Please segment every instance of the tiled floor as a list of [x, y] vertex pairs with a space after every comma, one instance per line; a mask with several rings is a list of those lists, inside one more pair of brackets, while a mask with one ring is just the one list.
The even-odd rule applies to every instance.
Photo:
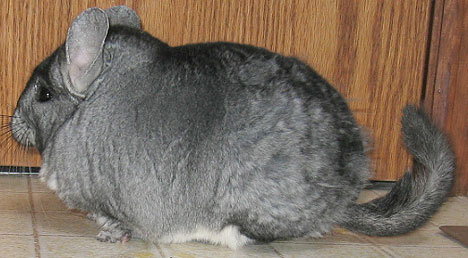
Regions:
[[[452, 197], [433, 218], [429, 223], [422, 228], [410, 234], [398, 237], [384, 237], [380, 238], [358, 235], [342, 229], [336, 229], [332, 234], [320, 239], [302, 239], [291, 241], [279, 241], [268, 244], [248, 246], [240, 250], [234, 251], [226, 248], [198, 243], [163, 245], [156, 245], [135, 239], [125, 244], [102, 243], [94, 239], [99, 229], [94, 223], [86, 219], [84, 214], [68, 210], [35, 176], [0, 176], [0, 258], [26, 257], [31, 258], [39, 257], [43, 258], [90, 257], [123, 258], [178, 257], [182, 258], [197, 257], [468, 257], [468, 249], [446, 236], [437, 228], [442, 225], [468, 225], [468, 197]], [[366, 190], [361, 197], [361, 201], [368, 200], [382, 194], [384, 191]]]

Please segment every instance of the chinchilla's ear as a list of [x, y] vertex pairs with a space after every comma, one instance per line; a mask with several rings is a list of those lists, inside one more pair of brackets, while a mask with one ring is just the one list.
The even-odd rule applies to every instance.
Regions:
[[106, 10], [105, 11], [109, 19], [110, 24], [111, 26], [115, 25], [119, 25], [131, 27], [137, 29], [141, 29], [141, 22], [139, 17], [136, 13], [136, 12], [126, 6], [122, 5], [120, 6], [115, 6], [110, 8]]
[[103, 46], [108, 32], [109, 26], [108, 18], [105, 12], [98, 8], [89, 8], [80, 14], [72, 23], [68, 31], [65, 47], [66, 47], [67, 67], [66, 69], [70, 78], [70, 82], [67, 86], [71, 93], [77, 96], [81, 97], [85, 96], [88, 88], [94, 80], [98, 77], [101, 72], [103, 64]]

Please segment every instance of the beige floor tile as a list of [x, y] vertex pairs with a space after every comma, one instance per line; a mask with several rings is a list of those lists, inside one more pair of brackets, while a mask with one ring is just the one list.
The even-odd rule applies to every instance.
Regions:
[[378, 197], [380, 197], [374, 191], [370, 190], [362, 190], [357, 201], [359, 203], [364, 203], [372, 200]]
[[32, 236], [28, 236], [6, 235], [0, 235], [0, 257], [11, 258], [31, 258], [35, 257], [34, 240]]
[[431, 222], [431, 217], [424, 225], [417, 229], [418, 230], [440, 230], [438, 225], [435, 224]]
[[46, 183], [41, 182], [38, 176], [31, 176], [31, 189], [33, 193], [40, 192], [49, 193], [53, 193], [55, 192], [51, 190], [47, 187]]
[[179, 244], [161, 244], [160, 247], [163, 253], [166, 257], [181, 258], [209, 258], [211, 257], [216, 258], [221, 257], [225, 258], [230, 257], [237, 257], [241, 258], [246, 257], [254, 257], [262, 258], [275, 257], [280, 257], [274, 249], [270, 246], [266, 244], [248, 245], [241, 248], [237, 250], [232, 250], [226, 247], [218, 246], [202, 243], [192, 242], [187, 243]]
[[352, 245], [350, 244], [361, 245], [371, 245], [368, 241], [354, 233], [342, 228], [335, 228], [331, 233], [327, 234], [320, 238], [305, 238], [295, 239], [283, 241], [277, 241], [274, 243], [292, 243], [311, 244], [315, 243], [332, 244], [347, 244]]
[[58, 198], [56, 194], [50, 193], [34, 193], [33, 196], [34, 208], [36, 212], [40, 212], [61, 211], [67, 211], [69, 210], [63, 202]]
[[3, 175], [1, 176], [0, 185], [0, 192], [28, 192], [28, 185], [27, 180], [28, 178], [24, 176]]
[[103, 243], [98, 241], [94, 238], [86, 237], [68, 237], [46, 236], [40, 236], [39, 239], [41, 250], [41, 258], [104, 258], [158, 258], [162, 256], [155, 245], [138, 240], [132, 240], [129, 242], [124, 244], [118, 243]]
[[433, 223], [439, 226], [446, 225], [461, 225], [468, 226], [468, 204], [462, 198], [452, 197], [447, 200], [440, 209], [430, 220]]
[[32, 235], [33, 233], [32, 220], [30, 212], [7, 211], [0, 211], [0, 234], [9, 234], [28, 235]]
[[390, 191], [388, 190], [378, 190], [374, 189], [372, 190], [376, 195], [377, 197], [381, 197], [385, 195]]
[[424, 248], [418, 247], [385, 247], [394, 257], [411, 258], [457, 258], [468, 257], [468, 248], [458, 247], [451, 248], [449, 247], [422, 247]]
[[38, 234], [41, 235], [48, 235], [71, 236], [75, 236], [77, 237], [82, 236], [95, 237], [99, 230], [99, 228], [94, 221], [87, 219], [85, 214], [77, 212], [72, 211], [68, 212], [43, 212], [35, 214], [37, 226]]
[[457, 247], [457, 244], [453, 241], [445, 236], [436, 226], [423, 230], [420, 229], [400, 236], [384, 237], [371, 237], [363, 236], [363, 238], [367, 239], [371, 242], [375, 243], [376, 245], [393, 246], [421, 247]]
[[466, 196], [458, 196], [457, 199], [458, 199], [467, 205], [468, 205], [468, 197]]
[[346, 257], [346, 258], [353, 257], [358, 257], [362, 258], [373, 257], [377, 258], [386, 257], [392, 257], [377, 247], [370, 245], [340, 245], [317, 243], [306, 244], [290, 243], [272, 243], [271, 245], [280, 253], [282, 257], [289, 258], [312, 257], [331, 257], [335, 258]]
[[29, 200], [29, 194], [27, 193], [19, 193], [3, 192], [5, 193], [1, 193], [0, 204], [0, 211], [17, 211], [22, 212], [31, 210], [31, 206]]

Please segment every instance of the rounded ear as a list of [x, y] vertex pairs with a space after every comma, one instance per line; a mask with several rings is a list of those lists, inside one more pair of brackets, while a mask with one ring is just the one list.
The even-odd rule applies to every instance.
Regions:
[[94, 80], [98, 77], [101, 72], [103, 64], [103, 48], [109, 27], [109, 22], [106, 13], [102, 10], [98, 8], [89, 8], [76, 17], [69, 28], [65, 45], [67, 61], [67, 70], [70, 80], [67, 86], [71, 93], [77, 96], [81, 97], [85, 96], [88, 88]]
[[136, 12], [126, 6], [122, 5], [120, 6], [115, 6], [110, 8], [106, 10], [105, 11], [109, 19], [110, 25], [112, 26], [116, 25], [120, 25], [130, 27], [137, 29], [141, 29], [141, 22], [139, 17], [136, 13]]

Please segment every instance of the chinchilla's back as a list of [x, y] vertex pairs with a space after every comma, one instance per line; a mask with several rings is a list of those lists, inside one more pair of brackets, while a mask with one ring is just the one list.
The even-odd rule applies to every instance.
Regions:
[[[226, 43], [216, 43], [161, 49], [155, 54], [156, 64], [138, 66], [129, 74], [119, 78], [110, 75], [108, 80], [115, 80], [119, 87], [108, 82], [99, 87], [68, 125], [67, 134], [77, 128], [82, 128], [85, 141], [94, 143], [86, 149], [89, 161], [93, 161], [102, 168], [85, 185], [91, 189], [89, 193], [102, 192], [93, 202], [105, 207], [109, 200], [119, 204], [123, 214], [131, 214], [141, 228], [152, 231], [143, 233], [155, 238], [174, 232], [189, 232], [195, 230], [196, 222], [217, 229], [227, 224], [238, 225], [249, 238], [263, 240], [320, 234], [327, 231], [341, 216], [341, 208], [356, 198], [367, 174], [366, 162], [358, 129], [339, 94], [309, 68], [295, 59], [283, 57], [258, 48]], [[342, 165], [360, 168], [337, 173]], [[76, 177], [89, 177], [86, 171]], [[158, 203], [157, 208], [147, 203]], [[153, 216], [156, 209], [159, 216]]]

